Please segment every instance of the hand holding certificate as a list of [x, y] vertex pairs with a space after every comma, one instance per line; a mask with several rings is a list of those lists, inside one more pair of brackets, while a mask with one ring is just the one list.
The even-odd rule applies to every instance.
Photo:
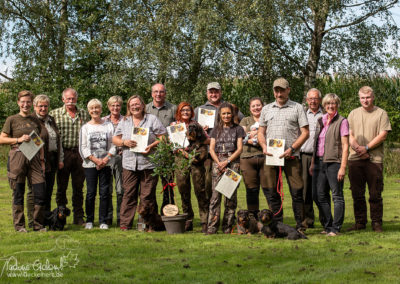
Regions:
[[34, 130], [29, 135], [31, 139], [27, 142], [23, 142], [19, 147], [19, 149], [25, 156], [29, 161], [31, 160], [44, 145], [43, 141]]
[[130, 149], [130, 151], [140, 153], [146, 152], [146, 149], [148, 145], [149, 133], [149, 128], [134, 127], [132, 132], [131, 139], [135, 141], [136, 142], [136, 146]]
[[266, 165], [275, 166], [284, 166], [284, 158], [278, 158], [284, 153], [285, 145], [285, 140], [283, 139], [276, 139], [268, 138], [267, 141], [267, 152], [273, 155], [271, 156], [266, 155]]
[[198, 119], [198, 123], [203, 127], [208, 126], [209, 129], [214, 128], [215, 120], [215, 115], [216, 111], [215, 110], [211, 110], [200, 108], [199, 111]]
[[242, 178], [242, 176], [231, 169], [227, 168], [222, 177], [216, 186], [215, 190], [221, 193], [225, 196], [230, 199], [237, 188]]
[[186, 135], [187, 130], [186, 127], [185, 123], [181, 123], [170, 126], [169, 127], [168, 125], [167, 130], [170, 141], [180, 146], [177, 148], [184, 148], [189, 146], [189, 142]]

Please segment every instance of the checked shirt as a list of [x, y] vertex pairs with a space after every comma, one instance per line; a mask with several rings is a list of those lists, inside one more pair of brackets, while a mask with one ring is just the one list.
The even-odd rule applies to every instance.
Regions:
[[[260, 125], [267, 128], [266, 133], [266, 138], [281, 139], [285, 139], [285, 150], [289, 148], [297, 139], [300, 135], [300, 128], [304, 127], [309, 125], [305, 112], [302, 106], [298, 103], [289, 100], [281, 107], [275, 102], [269, 104], [263, 107], [259, 121]], [[299, 156], [299, 151], [297, 150], [294, 156]]]
[[64, 149], [66, 149], [78, 147], [79, 143], [79, 133], [81, 128], [85, 123], [89, 121], [89, 115], [85, 110], [77, 108], [77, 112], [75, 118], [71, 118], [67, 112], [64, 105], [63, 107], [55, 109], [50, 112], [50, 115], [53, 116], [61, 135], [62, 145]]

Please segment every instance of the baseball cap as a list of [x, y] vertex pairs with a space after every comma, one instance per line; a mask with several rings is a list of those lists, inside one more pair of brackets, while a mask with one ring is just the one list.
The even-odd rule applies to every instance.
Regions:
[[283, 78], [279, 78], [275, 80], [273, 84], [273, 88], [277, 87], [281, 87], [281, 88], [285, 89], [289, 88], [289, 84], [287, 80]]
[[217, 82], [212, 82], [207, 85], [207, 90], [214, 89], [221, 90], [221, 87], [219, 83]]

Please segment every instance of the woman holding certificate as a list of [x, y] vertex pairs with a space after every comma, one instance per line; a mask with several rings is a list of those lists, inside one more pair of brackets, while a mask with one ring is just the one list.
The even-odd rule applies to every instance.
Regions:
[[145, 104], [142, 98], [138, 95], [134, 95], [128, 99], [126, 116], [120, 121], [115, 131], [113, 139], [113, 143], [117, 146], [123, 148], [122, 161], [122, 165], [123, 169], [122, 178], [124, 193], [121, 205], [120, 216], [120, 229], [125, 231], [132, 228], [139, 195], [140, 201], [138, 212], [143, 218], [149, 232], [153, 231], [156, 225], [158, 219], [156, 197], [156, 188], [158, 176], [152, 176], [154, 166], [150, 161], [148, 154], [152, 152], [159, 142], [155, 139], [163, 137], [167, 131], [158, 118], [151, 114], [145, 113]]
[[258, 143], [257, 135], [259, 126], [259, 120], [263, 106], [262, 99], [257, 97], [250, 100], [250, 110], [251, 116], [245, 117], [240, 123], [247, 134], [243, 142], [243, 151], [240, 158], [240, 167], [243, 177], [246, 189], [246, 195], [247, 207], [250, 213], [258, 220], [259, 204], [259, 194], [260, 188], [267, 188], [266, 182], [267, 178], [264, 174], [265, 157], [263, 153], [262, 149]]
[[[209, 204], [209, 199], [207, 196], [205, 188], [205, 172], [204, 161], [207, 157], [207, 148], [206, 144], [209, 144], [209, 138], [199, 123], [193, 120], [194, 115], [194, 111], [191, 105], [186, 102], [181, 102], [177, 108], [175, 118], [177, 120], [170, 125], [177, 125], [181, 123], [184, 123], [186, 127], [186, 137], [188, 141], [188, 146], [183, 149], [179, 149], [185, 157], [188, 157], [188, 153], [195, 149], [197, 154], [194, 160], [192, 161], [190, 170], [185, 175], [180, 171], [175, 171], [176, 180], [179, 191], [181, 195], [182, 205], [183, 212], [188, 214], [184, 230], [189, 231], [193, 230], [193, 222], [194, 214], [191, 203], [191, 186], [190, 175], [192, 175], [194, 190], [198, 203], [200, 219], [203, 234], [207, 232], [207, 224]], [[180, 155], [174, 159], [183, 159]]]
[[[347, 120], [338, 114], [338, 109], [340, 105], [340, 98], [335, 94], [326, 94], [322, 101], [322, 104], [326, 112], [318, 121], [316, 127], [314, 153], [310, 169], [312, 172], [312, 183], [313, 198], [319, 209], [322, 218], [321, 223], [324, 224], [324, 232], [329, 236], [335, 236], [339, 233], [343, 223], [345, 206], [343, 191], [343, 186], [349, 150], [349, 125]], [[334, 207], [334, 217], [332, 217], [331, 208], [331, 201], [330, 190], [332, 190], [332, 196]]]
[[116, 153], [116, 147], [112, 144], [112, 140], [114, 129], [112, 123], [101, 119], [102, 105], [100, 101], [96, 99], [91, 99], [87, 105], [89, 114], [92, 119], [81, 127], [79, 141], [79, 151], [83, 161], [83, 166], [86, 179], [87, 190], [86, 201], [86, 209], [87, 221], [84, 229], [93, 229], [95, 203], [95, 199], [97, 190], [97, 185], [99, 182], [99, 193], [100, 197], [99, 208], [99, 219], [100, 229], [109, 229], [107, 222], [109, 195], [109, 189], [111, 173], [110, 164], [111, 159]]
[[[210, 154], [213, 160], [212, 171], [212, 195], [210, 203], [207, 234], [214, 234], [218, 231], [220, 219], [221, 193], [215, 190], [216, 187], [226, 169], [229, 168], [237, 172], [239, 171], [239, 157], [242, 151], [243, 143], [243, 139], [246, 135], [242, 127], [234, 123], [234, 111], [231, 104], [224, 102], [219, 106], [216, 127], [211, 131]], [[231, 233], [235, 220], [235, 212], [237, 205], [237, 199], [236, 188], [230, 199], [224, 197], [225, 205], [225, 210], [223, 218], [222, 227], [223, 232], [227, 234]]]
[[35, 132], [37, 137], [41, 131], [40, 121], [31, 115], [31, 111], [34, 95], [29, 91], [22, 91], [18, 93], [18, 99], [19, 113], [7, 118], [0, 135], [0, 144], [8, 144], [11, 148], [9, 152], [7, 167], [7, 174], [10, 186], [13, 191], [13, 199], [12, 208], [14, 228], [17, 232], [26, 233], [25, 223], [24, 208], [25, 181], [28, 177], [28, 182], [32, 185], [32, 189], [34, 193], [34, 202], [33, 227], [34, 231], [46, 231], [44, 225], [44, 210], [46, 194], [45, 191], [44, 168], [44, 155], [43, 146], [30, 160], [20, 151], [19, 147], [22, 143], [31, 141], [31, 133]]

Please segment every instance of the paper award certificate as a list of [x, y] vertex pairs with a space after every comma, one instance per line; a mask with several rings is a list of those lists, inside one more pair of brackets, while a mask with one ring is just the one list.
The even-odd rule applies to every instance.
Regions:
[[43, 141], [35, 131], [33, 130], [29, 135], [31, 139], [29, 142], [24, 142], [19, 146], [19, 150], [24, 154], [26, 158], [30, 161], [44, 145]]
[[284, 158], [278, 158], [284, 153], [285, 149], [285, 140], [283, 139], [276, 139], [268, 138], [267, 141], [267, 152], [273, 155], [274, 156], [266, 156], [266, 165], [275, 166], [284, 166]]
[[149, 132], [149, 128], [146, 128], [134, 127], [132, 132], [131, 139], [135, 141], [137, 144], [136, 146], [130, 149], [131, 150], [129, 151], [141, 153], [146, 151], [145, 150], [148, 145]]
[[200, 108], [199, 110], [198, 119], [198, 123], [202, 126], [208, 126], [208, 128], [214, 128], [216, 110], [211, 110]]
[[169, 137], [170, 141], [174, 143], [179, 145], [178, 149], [179, 148], [184, 148], [188, 146], [189, 146], [189, 142], [187, 138], [186, 133], [187, 132], [185, 123], [180, 123], [175, 125], [169, 126], [168, 125], [167, 130]]
[[242, 178], [242, 176], [231, 169], [227, 168], [220, 180], [216, 186], [215, 190], [219, 192], [225, 196], [230, 199], [237, 188]]

